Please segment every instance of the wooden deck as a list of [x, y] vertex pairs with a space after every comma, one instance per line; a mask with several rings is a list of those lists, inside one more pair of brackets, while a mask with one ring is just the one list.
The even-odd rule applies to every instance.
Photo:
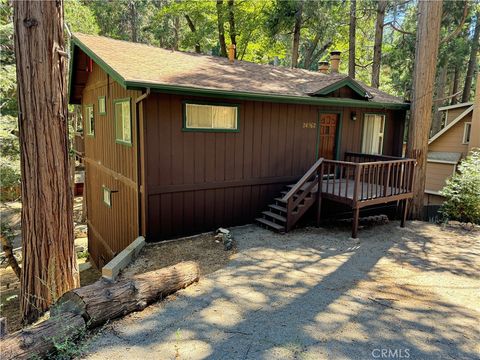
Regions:
[[[264, 217], [256, 219], [258, 222], [280, 232], [288, 232], [308, 209], [316, 203], [317, 209], [317, 223], [320, 223], [322, 199], [326, 199], [345, 204], [351, 207], [353, 211], [352, 238], [357, 238], [359, 212], [361, 208], [372, 205], [398, 201], [402, 207], [402, 219], [401, 226], [403, 226], [406, 218], [407, 210], [407, 200], [413, 197], [413, 176], [415, 164], [415, 159], [396, 158], [387, 156], [353, 153], [345, 153], [345, 161], [319, 159], [296, 184], [289, 186], [289, 190], [282, 192], [282, 197], [275, 198], [275, 203], [269, 206], [269, 210], [262, 213]], [[321, 192], [317, 190], [321, 179]]]

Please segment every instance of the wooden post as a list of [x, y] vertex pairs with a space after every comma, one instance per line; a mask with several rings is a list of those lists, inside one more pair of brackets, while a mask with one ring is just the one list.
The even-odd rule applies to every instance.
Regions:
[[408, 199], [404, 199], [402, 203], [403, 203], [402, 210], [401, 225], [400, 225], [402, 228], [405, 227], [406, 217], [407, 219], [408, 205]]
[[356, 239], [357, 237], [358, 232], [359, 214], [359, 207], [355, 207], [353, 210], [353, 214], [352, 231], [352, 238]]
[[3, 338], [6, 334], [7, 336], [7, 321], [5, 317], [1, 317], [0, 320], [0, 338]]
[[321, 164], [320, 167], [318, 174], [317, 194], [317, 227], [321, 226], [320, 225], [321, 217], [321, 211], [322, 195], [323, 175], [323, 164]]

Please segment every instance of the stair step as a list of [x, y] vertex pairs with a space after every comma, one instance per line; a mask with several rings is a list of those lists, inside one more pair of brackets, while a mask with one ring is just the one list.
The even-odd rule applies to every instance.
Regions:
[[283, 222], [286, 222], [287, 219], [285, 217], [275, 213], [268, 211], [263, 211], [262, 214]]
[[272, 209], [274, 209], [278, 211], [285, 212], [286, 214], [287, 210], [285, 207], [282, 207], [278, 205], [276, 205], [272, 204], [268, 206]]
[[283, 198], [277, 197], [275, 198], [274, 199], [274, 200], [282, 203], [286, 203], [285, 199], [284, 201]]
[[276, 230], [277, 231], [284, 232], [286, 227], [279, 224], [273, 222], [263, 218], [256, 218], [256, 221], [267, 226]]

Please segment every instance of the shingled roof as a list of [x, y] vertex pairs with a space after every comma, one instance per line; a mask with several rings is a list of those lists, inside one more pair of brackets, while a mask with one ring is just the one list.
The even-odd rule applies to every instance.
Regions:
[[[199, 92], [228, 95], [232, 97], [244, 95], [272, 98], [314, 102], [326, 93], [322, 90], [333, 91], [342, 86], [348, 86], [364, 99], [355, 101], [368, 107], [409, 108], [401, 99], [366, 85], [343, 74], [325, 74], [299, 69], [293, 69], [277, 66], [259, 64], [236, 60], [233, 65], [226, 58], [164, 49], [148, 45], [112, 39], [105, 37], [75, 33], [72, 37], [73, 45], [78, 47], [90, 57], [125, 88], [144, 88], [149, 87], [153, 89]], [[330, 98], [330, 102], [335, 103], [335, 99], [339, 103], [346, 99]]]

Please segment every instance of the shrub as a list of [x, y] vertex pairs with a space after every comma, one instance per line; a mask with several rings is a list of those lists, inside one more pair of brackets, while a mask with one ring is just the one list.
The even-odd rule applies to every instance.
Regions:
[[457, 220], [463, 222], [467, 222], [480, 224], [480, 149], [474, 149], [468, 157], [462, 161], [458, 168], [458, 172], [453, 175], [447, 182], [445, 187], [440, 192], [446, 199], [441, 208], [440, 212], [443, 216], [445, 220]]

